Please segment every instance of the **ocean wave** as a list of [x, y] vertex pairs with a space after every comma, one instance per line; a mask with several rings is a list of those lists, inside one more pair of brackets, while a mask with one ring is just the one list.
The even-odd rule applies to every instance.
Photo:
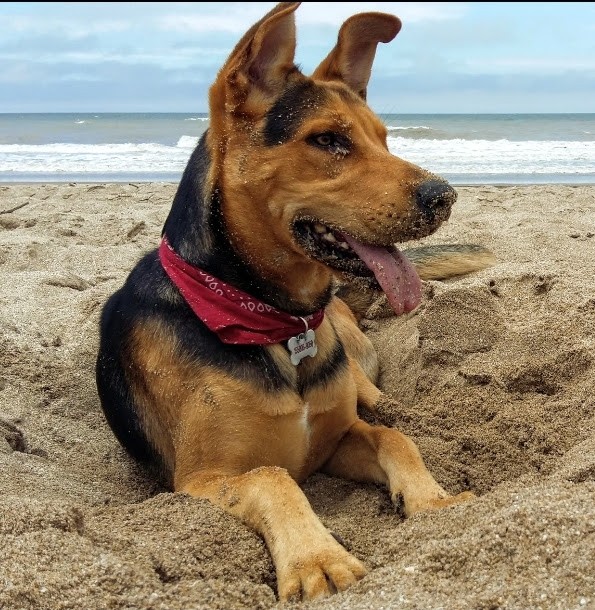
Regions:
[[0, 173], [19, 175], [23, 172], [29, 174], [97, 174], [147, 173], [164, 172], [176, 173], [182, 171], [189, 158], [188, 149], [154, 143], [94, 144], [55, 143], [42, 145], [0, 145]]
[[181, 136], [175, 146], [179, 148], [190, 149], [194, 149], [198, 143], [199, 137], [183, 135]]
[[543, 141], [477, 140], [455, 139], [446, 140], [430, 139], [414, 139], [388, 136], [389, 152], [437, 173], [476, 174], [591, 174], [595, 173], [595, 141]]
[[387, 130], [389, 131], [412, 130], [431, 130], [432, 128], [428, 126], [420, 125], [418, 126], [387, 126]]
[[15, 154], [19, 153], [44, 155], [51, 154], [76, 155], [76, 154], [105, 155], [123, 153], [130, 153], [152, 151], [158, 152], [171, 149], [171, 147], [156, 143], [119, 143], [97, 144], [67, 143], [52, 143], [39, 145], [27, 144], [0, 144], [0, 154]]
[[[390, 135], [388, 139], [389, 149], [393, 154], [441, 175], [476, 176], [535, 175], [586, 176], [595, 174], [595, 141], [528, 141], [520, 142], [507, 140], [419, 139]], [[53, 174], [58, 177], [70, 174], [85, 175], [121, 175], [126, 173], [150, 176], [165, 172], [172, 176], [181, 174], [197, 141], [197, 137], [184, 135], [172, 146], [152, 142], [140, 143], [83, 144], [59, 143], [39, 145], [17, 144], [0, 144], [0, 178], [19, 176], [24, 172], [31, 176]]]
[[188, 117], [190, 118], [185, 118], [184, 121], [201, 121], [205, 122], [210, 120], [209, 117]]
[[458, 135], [446, 131], [423, 125], [403, 126], [397, 126], [389, 125], [386, 128], [393, 137], [397, 134], [401, 134], [405, 137], [413, 139], [439, 139], [443, 140], [452, 139]]

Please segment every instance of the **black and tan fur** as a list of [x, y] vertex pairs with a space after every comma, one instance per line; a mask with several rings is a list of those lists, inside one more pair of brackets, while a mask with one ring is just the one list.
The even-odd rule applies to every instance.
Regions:
[[[333, 263], [308, 248], [303, 239], [304, 223], [319, 222], [353, 236], [365, 243], [383, 246], [428, 235], [448, 217], [456, 193], [442, 180], [388, 152], [385, 127], [364, 102], [377, 42], [390, 42], [401, 28], [397, 17], [372, 12], [351, 17], [341, 28], [337, 45], [309, 78], [294, 66], [295, 35], [294, 12], [300, 3], [281, 3], [246, 33], [220, 71], [210, 91], [210, 127], [189, 159], [163, 230], [173, 247], [186, 261], [280, 309], [299, 316], [326, 306], [324, 322], [316, 331], [319, 353], [294, 367], [284, 344], [261, 346], [225, 345], [194, 315], [163, 270], [155, 250], [144, 257], [103, 309], [96, 381], [105, 415], [116, 436], [136, 459], [159, 462], [169, 476], [172, 489], [209, 500], [243, 520], [264, 537], [276, 566], [279, 598], [312, 598], [348, 587], [367, 573], [364, 565], [342, 547], [315, 516], [298, 484], [316, 470], [347, 478], [386, 484], [392, 498], [401, 502], [406, 515], [468, 500], [472, 493], [451, 496], [430, 476], [414, 443], [395, 429], [371, 426], [358, 418], [357, 406], [372, 410], [382, 395], [373, 383], [378, 368], [375, 353], [346, 304], [333, 295], [335, 278], [366, 274], [359, 262]], [[484, 267], [483, 250], [466, 266], [456, 265], [456, 257], [443, 256], [451, 275]], [[432, 278], [432, 255], [426, 253], [421, 273]]]

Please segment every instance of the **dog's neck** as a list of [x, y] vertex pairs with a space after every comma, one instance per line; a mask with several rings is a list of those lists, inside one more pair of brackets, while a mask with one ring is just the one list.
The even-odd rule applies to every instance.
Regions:
[[193, 266], [198, 267], [223, 281], [244, 291], [262, 301], [293, 315], [309, 315], [327, 305], [332, 295], [332, 284], [330, 280], [326, 287], [306, 304], [298, 301], [282, 286], [272, 284], [259, 276], [236, 251], [231, 243], [222, 213], [222, 195], [218, 189], [207, 193], [207, 176], [211, 162], [206, 140], [208, 134], [204, 133], [190, 158], [179, 185], [169, 214], [164, 226], [163, 231], [172, 247], [181, 257]]

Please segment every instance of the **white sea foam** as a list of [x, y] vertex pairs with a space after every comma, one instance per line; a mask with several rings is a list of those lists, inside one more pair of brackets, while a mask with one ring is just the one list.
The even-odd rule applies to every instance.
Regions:
[[198, 142], [199, 138], [192, 136], [183, 135], [179, 139], [175, 147], [181, 148], [188, 149], [194, 149]]
[[202, 121], [204, 122], [209, 121], [209, 117], [191, 117], [183, 119], [186, 121]]
[[[459, 181], [482, 179], [497, 181], [499, 177], [522, 176], [565, 177], [574, 181], [582, 176], [595, 177], [595, 141], [543, 141], [475, 140], [453, 139], [449, 140], [419, 139], [389, 136], [388, 141], [390, 152], [445, 177], [456, 176]], [[180, 177], [198, 138], [184, 134], [173, 146], [155, 143], [89, 144], [58, 143], [41, 145], [25, 144], [0, 144], [0, 181], [50, 176], [55, 175], [57, 179], [71, 175], [80, 180], [87, 176], [103, 176], [107, 179], [126, 179], [125, 175], [135, 175], [137, 180], [145, 176], [148, 181], [159, 175], [167, 175], [172, 181]]]
[[188, 149], [154, 143], [94, 144], [79, 144], [58, 143], [42, 145], [0, 145], [0, 176], [13, 173], [17, 176], [21, 174], [42, 174], [55, 173], [60, 175], [69, 174], [123, 174], [127, 172], [136, 174], [141, 173], [181, 173], [189, 157]]
[[388, 126], [385, 128], [389, 131], [397, 131], [418, 130], [431, 130], [432, 128], [428, 126], [422, 125], [418, 125], [420, 126]]
[[512, 174], [595, 174], [595, 141], [511, 141], [503, 139], [494, 141], [453, 139], [447, 140], [414, 139], [388, 136], [389, 151], [396, 155], [439, 174], [481, 174], [485, 175]]
[[125, 143], [93, 144], [71, 143], [53, 143], [51, 144], [38, 145], [26, 144], [0, 144], [0, 154], [13, 154], [17, 153], [50, 155], [52, 154], [75, 155], [83, 154], [94, 155], [103, 155], [129, 153], [134, 153], [140, 151], [156, 151], [169, 149], [170, 147], [155, 143]]

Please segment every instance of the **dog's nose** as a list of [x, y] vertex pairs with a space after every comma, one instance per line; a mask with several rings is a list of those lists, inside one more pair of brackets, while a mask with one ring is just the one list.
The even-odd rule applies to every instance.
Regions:
[[457, 193], [448, 183], [438, 180], [427, 180], [418, 186], [415, 194], [418, 207], [427, 215], [432, 216], [442, 211], [448, 211], [457, 199]]

